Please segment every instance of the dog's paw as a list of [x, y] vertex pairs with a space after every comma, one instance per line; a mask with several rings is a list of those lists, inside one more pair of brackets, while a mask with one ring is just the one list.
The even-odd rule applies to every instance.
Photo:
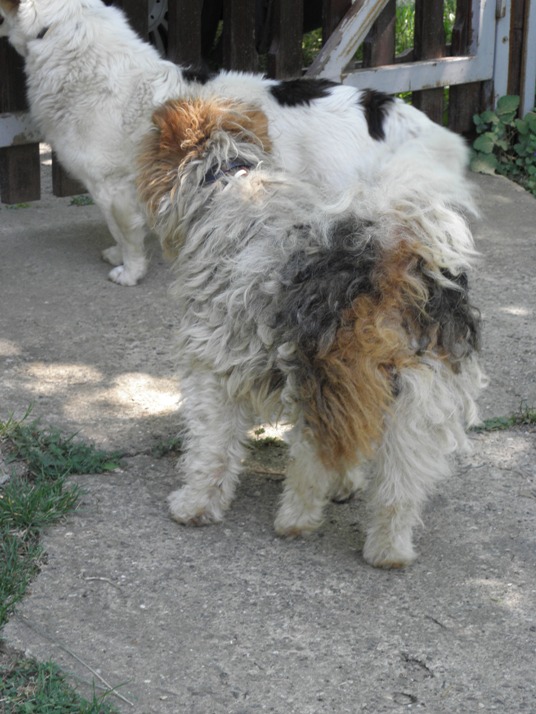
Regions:
[[409, 565], [416, 559], [417, 555], [410, 541], [405, 543], [400, 543], [396, 545], [383, 543], [376, 538], [370, 536], [366, 539], [363, 551], [363, 558], [372, 566], [385, 569], [398, 569], [403, 568]]
[[199, 526], [209, 525], [223, 521], [223, 512], [212, 504], [208, 503], [206, 499], [200, 500], [199, 495], [194, 493], [186, 486], [170, 494], [168, 501], [171, 517], [177, 522], [184, 525]]
[[127, 270], [124, 265], [119, 265], [109, 272], [108, 278], [113, 282], [119, 285], [126, 286], [135, 286], [139, 280], [143, 277], [143, 272]]
[[102, 251], [101, 255], [103, 260], [109, 263], [114, 266], [118, 266], [122, 264], [123, 260], [122, 252], [119, 246], [115, 245]]
[[293, 514], [289, 514], [286, 509], [282, 506], [276, 517], [274, 524], [275, 531], [279, 536], [289, 538], [295, 538], [309, 535], [318, 529], [322, 522], [322, 517], [316, 513], [314, 515], [309, 513], [303, 513], [298, 517]]

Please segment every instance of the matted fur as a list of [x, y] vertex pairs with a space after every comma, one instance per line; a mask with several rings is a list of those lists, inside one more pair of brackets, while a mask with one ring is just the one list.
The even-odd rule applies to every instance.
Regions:
[[[469, 302], [466, 275], [474, 254], [471, 235], [462, 210], [471, 208], [468, 185], [443, 186], [428, 176], [428, 168], [412, 177], [413, 187], [377, 181], [356, 207], [355, 193], [331, 205], [309, 183], [301, 183], [276, 168], [252, 134], [250, 117], [233, 109], [224, 121], [225, 105], [197, 102], [171, 102], [158, 111], [142, 152], [137, 184], [156, 233], [176, 251], [174, 295], [178, 330], [177, 359], [185, 424], [184, 454], [180, 466], [185, 485], [168, 498], [172, 515], [179, 523], [200, 525], [220, 521], [232, 500], [245, 453], [246, 434], [259, 416], [268, 421], [278, 415], [294, 425], [289, 437], [291, 456], [281, 505], [274, 524], [281, 535], [304, 534], [321, 525], [324, 506], [331, 496], [345, 497], [359, 486], [365, 487], [368, 511], [364, 557], [375, 566], [398, 567], [413, 561], [412, 529], [419, 522], [421, 506], [436, 480], [448, 474], [451, 453], [467, 446], [465, 427], [477, 420], [475, 398], [485, 381], [476, 361], [478, 315]], [[252, 168], [235, 175], [219, 168], [236, 158]], [[368, 465], [368, 481], [359, 466]], [[381, 170], [390, 177], [390, 165]]]
[[198, 80], [194, 74], [160, 58], [156, 50], [133, 33], [121, 11], [97, 0], [0, 0], [0, 31], [24, 57], [30, 110], [46, 141], [51, 144], [64, 167], [85, 185], [103, 213], [116, 244], [103, 252], [103, 258], [115, 266], [109, 274], [110, 279], [122, 285], [134, 285], [148, 269], [143, 240], [148, 229], [134, 189], [135, 160], [140, 139], [149, 131], [152, 111], [169, 99], [199, 98], [208, 101], [236, 103], [236, 112], [248, 105], [255, 132], [272, 154], [273, 164], [295, 177], [316, 184], [322, 200], [335, 200], [341, 193], [371, 184], [391, 163], [392, 156], [401, 156], [397, 170], [402, 175], [413, 166], [412, 158], [418, 154], [430, 172], [437, 171], [445, 185], [463, 184], [463, 176], [468, 152], [461, 138], [432, 122], [422, 113], [398, 99], [392, 99], [371, 90], [362, 90], [321, 80], [298, 79], [285, 82], [265, 78], [260, 75], [223, 71]]

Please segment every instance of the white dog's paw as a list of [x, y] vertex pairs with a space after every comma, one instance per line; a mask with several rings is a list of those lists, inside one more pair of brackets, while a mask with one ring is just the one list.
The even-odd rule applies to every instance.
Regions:
[[170, 494], [168, 501], [171, 515], [174, 520], [184, 525], [202, 526], [217, 523], [223, 521], [223, 513], [221, 507], [200, 494], [187, 486], [186, 486]]
[[109, 263], [114, 266], [120, 266], [123, 262], [123, 258], [121, 248], [117, 245], [116, 245], [102, 251], [101, 255], [103, 260]]
[[119, 265], [109, 272], [108, 278], [113, 282], [119, 285], [126, 286], [135, 286], [139, 280], [143, 277], [145, 271], [133, 271], [128, 269], [123, 265]]
[[403, 568], [409, 565], [416, 559], [417, 555], [414, 549], [410, 538], [402, 538], [396, 539], [396, 543], [388, 542], [374, 534], [369, 534], [366, 539], [363, 551], [363, 556], [366, 562], [375, 567], [387, 569], [398, 569]]

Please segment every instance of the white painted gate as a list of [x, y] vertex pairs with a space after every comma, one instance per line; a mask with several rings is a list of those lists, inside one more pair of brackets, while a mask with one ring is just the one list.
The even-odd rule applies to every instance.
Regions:
[[[511, 10], [511, 0], [473, 0], [473, 33], [470, 52], [467, 56], [449, 57], [356, 70], [347, 69], [356, 51], [387, 4], [388, 0], [355, 0], [354, 4], [308, 70], [306, 75], [324, 77], [362, 88], [370, 87], [391, 93], [421, 90], [488, 80], [493, 80], [494, 103], [507, 92]], [[525, 113], [533, 108], [536, 88], [536, 0], [529, 3], [527, 38], [527, 52], [525, 56], [521, 112]]]

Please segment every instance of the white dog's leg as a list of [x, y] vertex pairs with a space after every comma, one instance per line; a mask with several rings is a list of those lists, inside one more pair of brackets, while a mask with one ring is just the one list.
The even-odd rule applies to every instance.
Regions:
[[363, 554], [366, 561], [377, 567], [402, 567], [412, 562], [416, 556], [412, 541], [412, 528], [420, 522], [421, 507], [436, 481], [450, 472], [449, 455], [467, 442], [463, 427], [464, 397], [456, 386], [456, 378], [447, 365], [433, 364], [416, 369], [406, 370], [399, 375], [399, 391], [392, 413], [387, 417], [385, 433], [374, 463], [372, 478], [367, 496], [369, 511], [369, 520]]
[[366, 477], [364, 469], [360, 465], [340, 474], [330, 494], [330, 499], [337, 503], [344, 503], [352, 499], [358, 491], [362, 491], [365, 487], [366, 483]]
[[122, 251], [119, 245], [115, 245], [102, 251], [102, 256], [103, 260], [109, 263], [114, 266], [122, 265], [123, 261], [123, 256]]
[[326, 470], [322, 463], [314, 446], [307, 439], [299, 438], [291, 444], [290, 453], [290, 459], [287, 469], [285, 485], [280, 507], [275, 520], [275, 529], [278, 534], [284, 536], [298, 536], [307, 534], [317, 529], [322, 524], [324, 507], [329, 500], [330, 493], [338, 475]]
[[226, 394], [226, 384], [211, 373], [196, 373], [180, 383], [184, 400], [182, 411], [185, 418], [187, 431], [183, 455], [178, 467], [183, 470], [184, 486], [170, 495], [168, 500], [172, 517], [181, 524], [203, 525], [221, 521], [233, 498], [245, 452], [245, 439], [247, 430], [253, 421], [248, 408], [231, 401]]
[[146, 230], [145, 219], [135, 199], [130, 186], [120, 191], [116, 191], [112, 197], [102, 197], [97, 194], [94, 199], [103, 212], [109, 229], [117, 244], [103, 251], [102, 256], [104, 260], [116, 266], [109, 274], [109, 279], [118, 284], [126, 286], [133, 286], [145, 275], [147, 268], [144, 245]]

